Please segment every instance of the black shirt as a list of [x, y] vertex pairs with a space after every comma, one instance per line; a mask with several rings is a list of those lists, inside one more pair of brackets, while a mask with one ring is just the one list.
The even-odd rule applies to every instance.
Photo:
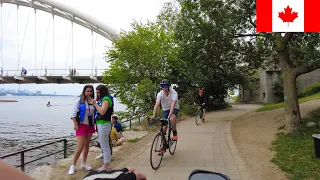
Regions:
[[133, 172], [129, 172], [127, 168], [122, 168], [124, 169], [115, 170], [105, 171], [105, 170], [100, 172], [96, 171], [92, 171], [85, 176], [83, 180], [136, 180], [136, 176]]

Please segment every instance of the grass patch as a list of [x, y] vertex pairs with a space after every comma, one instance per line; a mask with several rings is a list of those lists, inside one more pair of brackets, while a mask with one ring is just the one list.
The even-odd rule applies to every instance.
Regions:
[[128, 142], [133, 143], [135, 143], [141, 140], [141, 139], [136, 137], [135, 139], [129, 139]]
[[[284, 106], [284, 102], [280, 102], [282, 103], [271, 104], [267, 104], [263, 105], [263, 107], [257, 109], [256, 112], [268, 111], [271, 110], [281, 108], [285, 107]], [[315, 94], [301, 98], [299, 98], [299, 104], [305, 102], [312, 100], [319, 99], [320, 99], [320, 93], [316, 93], [318, 94]]]
[[274, 157], [271, 161], [279, 166], [281, 170], [282, 170], [288, 174], [290, 179], [295, 180], [300, 180], [304, 179], [313, 180], [320, 180], [320, 158], [315, 158], [314, 146], [314, 142], [311, 134], [320, 134], [320, 127], [306, 128], [305, 125], [306, 123], [311, 121], [319, 123], [320, 119], [320, 108], [309, 114], [309, 116], [303, 119], [301, 127], [293, 133], [285, 134], [282, 133], [278, 134], [276, 140], [272, 144], [272, 150], [277, 151]]

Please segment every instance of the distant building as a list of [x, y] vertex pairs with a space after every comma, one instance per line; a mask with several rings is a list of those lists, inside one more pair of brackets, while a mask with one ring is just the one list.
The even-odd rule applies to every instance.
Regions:
[[[278, 80], [279, 75], [281, 75], [281, 71], [277, 69], [270, 69], [266, 70], [263, 70], [259, 72], [260, 85], [257, 90], [249, 91], [244, 89], [240, 85], [239, 92], [239, 96], [240, 102], [247, 102], [266, 103], [272, 103], [276, 102], [277, 99], [272, 90], [273, 84], [275, 82]], [[320, 82], [320, 69], [304, 74], [300, 75], [297, 79], [301, 82], [300, 87], [300, 89], [304, 89], [309, 86], [315, 83]]]

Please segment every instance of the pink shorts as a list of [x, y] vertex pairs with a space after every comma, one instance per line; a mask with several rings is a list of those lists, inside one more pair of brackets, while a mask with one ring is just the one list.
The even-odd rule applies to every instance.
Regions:
[[95, 129], [94, 126], [90, 126], [86, 124], [79, 124], [79, 128], [76, 132], [76, 136], [86, 136], [87, 134], [91, 134], [95, 133]]

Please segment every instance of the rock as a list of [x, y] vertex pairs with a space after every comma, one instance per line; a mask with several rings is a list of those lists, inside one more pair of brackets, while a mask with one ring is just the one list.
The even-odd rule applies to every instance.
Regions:
[[38, 167], [29, 173], [27, 174], [35, 180], [39, 180], [50, 179], [53, 168], [51, 166], [46, 165]]
[[306, 127], [316, 127], [318, 125], [314, 122], [308, 122], [306, 125]]

